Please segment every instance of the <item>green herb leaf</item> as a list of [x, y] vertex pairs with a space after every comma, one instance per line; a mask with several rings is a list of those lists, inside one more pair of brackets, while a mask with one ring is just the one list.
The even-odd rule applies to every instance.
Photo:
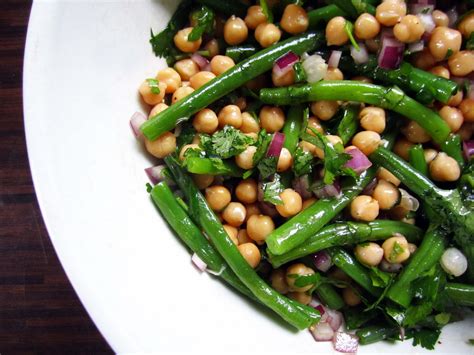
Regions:
[[410, 306], [406, 311], [405, 318], [403, 324], [407, 327], [414, 326], [418, 323], [425, 319], [432, 311], [432, 303], [430, 302], [425, 302], [421, 304], [416, 306]]
[[312, 154], [303, 150], [301, 147], [298, 147], [295, 152], [293, 164], [293, 171], [297, 177], [311, 173], [313, 168], [312, 164], [314, 160], [314, 158]]
[[267, 20], [269, 23], [273, 23], [273, 14], [271, 10], [269, 8], [268, 4], [266, 0], [259, 0], [259, 3], [262, 9], [263, 14], [266, 16]]
[[179, 153], [184, 145], [189, 144], [191, 143], [196, 134], [196, 131], [192, 124], [193, 123], [189, 120], [182, 123], [181, 124], [181, 131], [178, 137], [177, 138], [177, 152]]
[[148, 85], [150, 89], [152, 94], [160, 94], [159, 83], [160, 82], [156, 79], [152, 78], [147, 78], [149, 79], [146, 79]]
[[360, 51], [360, 49], [359, 45], [355, 39], [353, 32], [354, 30], [354, 26], [351, 21], [346, 20], [345, 22], [344, 29], [348, 36], [351, 43], [357, 51]]
[[394, 276], [393, 274], [385, 272], [376, 267], [371, 267], [370, 270], [370, 275], [372, 282], [373, 286], [383, 288], [387, 287], [390, 283]]
[[263, 199], [264, 201], [272, 203], [274, 205], [281, 205], [284, 203], [283, 202], [280, 196], [279, 196], [282, 191], [283, 193], [284, 188], [281, 182], [280, 176], [277, 174], [275, 174], [273, 180], [274, 181], [267, 182], [262, 184], [263, 192]]
[[429, 329], [424, 328], [420, 329], [410, 329], [406, 331], [406, 338], [413, 338], [413, 346], [420, 345], [424, 348], [429, 350], [433, 350], [435, 346], [441, 332], [439, 329]]
[[405, 249], [397, 242], [395, 242], [392, 250], [390, 253], [389, 258], [390, 261], [394, 262], [400, 254], [404, 253]]
[[188, 41], [195, 41], [199, 40], [204, 33], [212, 33], [214, 29], [214, 21], [215, 15], [213, 11], [209, 7], [205, 6], [201, 6], [201, 8], [193, 12], [191, 16], [192, 18], [197, 24], [188, 36]]
[[146, 183], [146, 191], [149, 193], [151, 193], [152, 189], [153, 189], [153, 187], [150, 183]]
[[258, 169], [260, 173], [262, 179], [265, 179], [276, 173], [277, 169], [278, 157], [277, 157], [271, 156], [273, 157], [266, 157], [260, 160], [257, 166]]
[[451, 315], [452, 314], [443, 312], [436, 315], [435, 316], [435, 320], [439, 325], [443, 326], [449, 323], [451, 316]]
[[211, 136], [205, 135], [201, 135], [201, 147], [211, 156], [216, 156], [225, 159], [238, 155], [246, 149], [248, 145], [249, 145], [255, 142], [251, 137], [247, 136], [237, 129], [232, 126], [225, 126], [223, 129], [215, 133]]

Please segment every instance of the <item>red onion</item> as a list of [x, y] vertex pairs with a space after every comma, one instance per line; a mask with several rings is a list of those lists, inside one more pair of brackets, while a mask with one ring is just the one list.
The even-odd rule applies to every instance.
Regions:
[[327, 308], [327, 314], [328, 314], [326, 322], [330, 325], [333, 330], [336, 331], [340, 328], [343, 322], [343, 316], [341, 312]]
[[203, 70], [210, 71], [205, 69], [208, 69], [209, 63], [208, 59], [197, 53], [195, 53], [191, 55], [191, 59], [199, 66], [200, 70]]
[[372, 195], [372, 194], [374, 190], [377, 185], [378, 181], [375, 177], [374, 179], [371, 180], [363, 190], [362, 193], [364, 195]]
[[348, 333], [340, 332], [336, 332], [334, 337], [333, 339], [333, 343], [335, 350], [340, 352], [347, 353], [356, 353], [358, 348], [358, 342], [359, 344], [358, 337], [354, 335]]
[[459, 17], [456, 7], [456, 6], [446, 12], [446, 16], [447, 15], [449, 20], [449, 24], [448, 27], [454, 27]]
[[157, 166], [147, 168], [144, 170], [148, 177], [151, 183], [155, 185], [156, 184], [164, 180], [164, 178], [161, 171], [167, 167], [164, 165], [159, 165]]
[[313, 256], [313, 263], [315, 267], [319, 270], [323, 272], [327, 272], [332, 265], [332, 261], [330, 256], [324, 251], [316, 252]]
[[387, 35], [385, 35], [382, 40], [382, 47], [378, 57], [378, 64], [380, 68], [387, 69], [394, 69], [398, 68], [403, 58], [403, 56], [405, 45], [396, 39]]
[[282, 77], [283, 76], [288, 73], [292, 69], [294, 64], [299, 61], [299, 57], [294, 53], [290, 51], [281, 57], [276, 60], [275, 63], [273, 67], [273, 74], [278, 78]]
[[273, 136], [272, 140], [268, 148], [266, 155], [268, 157], [279, 157], [282, 149], [285, 138], [284, 134], [279, 132], [275, 132]]
[[320, 322], [309, 329], [314, 338], [317, 342], [328, 341], [329, 341], [333, 340], [334, 336], [335, 336], [334, 331], [328, 323], [324, 322]]
[[200, 272], [206, 271], [207, 265], [195, 252], [192, 256], [191, 260], [192, 262]]
[[401, 188], [399, 188], [399, 189], [401, 196], [399, 206], [401, 206], [407, 210], [416, 212], [418, 209], [420, 205], [419, 201], [405, 190]]
[[463, 149], [465, 158], [469, 161], [472, 155], [474, 155], [474, 140], [469, 140], [471, 141], [464, 141], [463, 144]]
[[372, 166], [372, 164], [365, 154], [356, 147], [354, 146], [350, 146], [345, 149], [345, 153], [351, 155], [351, 159], [345, 163], [345, 167], [353, 169], [358, 175]]
[[402, 342], [405, 338], [405, 329], [404, 327], [400, 327], [399, 331], [400, 335], [400, 339]]
[[147, 119], [147, 117], [143, 114], [139, 112], [135, 112], [130, 119], [130, 125], [134, 134], [137, 139], [142, 139], [143, 135], [139, 128]]
[[262, 214], [267, 215], [272, 218], [275, 218], [280, 215], [279, 214], [274, 205], [268, 202], [266, 202], [261, 201], [258, 205], [262, 213]]
[[430, 16], [434, 9], [434, 5], [424, 4], [419, 3], [417, 4], [411, 4], [408, 6], [409, 10], [410, 13], [415, 15], [424, 14], [430, 14]]
[[342, 51], [334, 50], [332, 50], [330, 56], [328, 60], [328, 66], [332, 68], [338, 68], [339, 63], [342, 55]]
[[425, 34], [431, 34], [435, 28], [437, 26], [436, 25], [431, 14], [429, 12], [428, 14], [424, 13], [421, 13], [417, 15], [423, 25], [425, 30]]
[[300, 196], [304, 199], [308, 199], [312, 197], [312, 192], [308, 189], [310, 188], [310, 184], [308, 175], [304, 175], [294, 179], [292, 185], [294, 190], [300, 194]]
[[320, 199], [334, 197], [338, 197], [341, 193], [341, 189], [338, 181], [337, 180], [331, 185], [327, 185], [321, 186], [315, 189], [313, 189], [313, 193]]
[[359, 43], [359, 50], [357, 50], [354, 46], [350, 45], [350, 50], [351, 56], [356, 64], [363, 64], [368, 62], [369, 61], [369, 57], [368, 52], [366, 47], [363, 43]]
[[408, 49], [409, 52], [412, 53], [420, 52], [424, 49], [425, 45], [423, 40], [422, 40], [409, 44]]
[[400, 271], [403, 266], [399, 263], [390, 263], [388, 262], [384, 259], [383, 258], [381, 262], [379, 265], [380, 269], [385, 272], [394, 273]]

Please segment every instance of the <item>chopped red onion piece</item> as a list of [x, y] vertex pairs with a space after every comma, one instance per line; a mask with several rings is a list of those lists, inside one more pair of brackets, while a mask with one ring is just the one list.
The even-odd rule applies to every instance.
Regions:
[[281, 57], [276, 60], [275, 63], [273, 67], [273, 74], [278, 78], [282, 77], [283, 76], [288, 73], [292, 69], [294, 64], [299, 61], [299, 57], [294, 53], [290, 51]]
[[143, 135], [140, 129], [140, 127], [147, 119], [147, 117], [143, 114], [139, 112], [135, 112], [130, 119], [130, 125], [134, 134], [137, 139], [142, 139]]
[[332, 50], [330, 56], [328, 60], [328, 66], [332, 68], [338, 68], [339, 63], [342, 55], [342, 51], [334, 50]]
[[279, 214], [274, 205], [268, 202], [261, 201], [258, 205], [262, 213], [262, 214], [267, 215], [272, 218], [279, 216]]
[[273, 136], [272, 140], [268, 148], [266, 155], [268, 157], [279, 157], [282, 149], [285, 138], [284, 134], [279, 132], [275, 132]]
[[324, 251], [319, 251], [313, 255], [313, 263], [315, 267], [319, 270], [323, 272], [327, 272], [332, 265], [332, 261], [330, 256], [329, 255], [329, 254]]
[[357, 336], [348, 333], [340, 332], [336, 332], [333, 339], [333, 343], [335, 350], [340, 352], [347, 353], [356, 353], [358, 348], [358, 345], [359, 341]]
[[317, 342], [327, 341], [331, 341], [334, 337], [334, 331], [328, 323], [319, 321], [319, 323], [315, 325], [310, 328], [310, 331], [314, 338]]
[[399, 263], [390, 263], [384, 259], [383, 258], [381, 262], [379, 265], [380, 269], [385, 272], [394, 273], [395, 273], [401, 270], [403, 266]]
[[406, 209], [407, 210], [416, 212], [418, 209], [420, 205], [418, 200], [407, 192], [407, 191], [401, 188], [399, 188], [400, 193], [401, 197], [399, 205]]
[[358, 175], [372, 166], [372, 164], [365, 154], [356, 147], [354, 146], [350, 146], [345, 149], [345, 153], [349, 154], [352, 158], [348, 161], [345, 163], [345, 167], [353, 169]]
[[399, 331], [400, 333], [400, 339], [402, 342], [405, 338], [405, 329], [404, 327], [400, 327]]
[[354, 46], [350, 45], [350, 50], [351, 56], [356, 64], [363, 64], [368, 62], [369, 60], [369, 55], [366, 47], [363, 43], [359, 43], [359, 50], [357, 50]]
[[206, 270], [207, 266], [207, 264], [203, 261], [202, 260], [196, 253], [194, 253], [191, 258], [192, 262], [200, 272], [202, 272]]
[[447, 17], [448, 15], [449, 22], [448, 27], [454, 27], [459, 17], [457, 10], [455, 5], [454, 7], [446, 12]]
[[393, 37], [387, 35], [382, 38], [382, 47], [378, 57], [378, 64], [380, 68], [387, 69], [394, 69], [398, 68], [401, 63], [403, 56], [405, 45]]
[[417, 15], [423, 25], [425, 30], [425, 34], [431, 34], [435, 28], [437, 26], [436, 25], [431, 14], [429, 13], [421, 13]]
[[420, 52], [424, 49], [425, 45], [423, 40], [422, 40], [409, 44], [408, 49], [409, 52], [412, 53]]
[[313, 193], [320, 199], [334, 197], [338, 197], [341, 193], [341, 189], [338, 181], [337, 180], [331, 185], [325, 185], [316, 189], [313, 190]]
[[156, 166], [147, 168], [144, 170], [148, 177], [151, 183], [154, 185], [164, 180], [164, 178], [162, 174], [162, 170], [167, 167], [164, 165], [160, 165]]
[[434, 9], [434, 5], [418, 3], [416, 4], [411, 4], [408, 6], [409, 10], [410, 13], [415, 15], [424, 14], [430, 14], [430, 16]]
[[327, 320], [326, 320], [333, 330], [336, 331], [340, 328], [343, 322], [343, 316], [341, 312], [327, 308], [327, 314], [328, 312]]
[[208, 59], [197, 53], [195, 53], [191, 55], [191, 60], [192, 60], [199, 66], [200, 70], [206, 70], [207, 66], [208, 68], [209, 63]]
[[312, 197], [312, 192], [308, 189], [310, 188], [310, 184], [308, 175], [304, 175], [294, 179], [292, 185], [294, 190], [300, 194], [300, 196], [304, 199], [308, 199]]
[[464, 141], [463, 144], [463, 149], [465, 158], [469, 161], [472, 155], [474, 155], [474, 140], [469, 140], [471, 141]]
[[367, 185], [362, 192], [363, 195], [367, 195], [371, 196], [374, 190], [377, 185], [378, 181], [375, 177], [374, 180], [373, 178], [369, 184], [367, 184]]

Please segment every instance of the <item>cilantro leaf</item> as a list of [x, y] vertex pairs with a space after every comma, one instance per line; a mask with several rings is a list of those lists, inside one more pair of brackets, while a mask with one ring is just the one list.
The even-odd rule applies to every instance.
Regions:
[[275, 174], [273, 180], [274, 181], [267, 182], [262, 184], [263, 194], [263, 200], [267, 202], [269, 202], [275, 205], [281, 205], [284, 203], [283, 202], [280, 196], [279, 196], [282, 191], [283, 193], [284, 188], [281, 182], [280, 176], [277, 174]]
[[293, 164], [293, 171], [297, 177], [304, 175], [310, 174], [312, 171], [313, 167], [312, 163], [313, 163], [314, 158], [312, 154], [303, 150], [302, 148], [298, 147], [295, 152]]
[[259, 162], [262, 158], [263, 159], [271, 142], [272, 138], [272, 137], [269, 133], [268, 135], [264, 129], [261, 129], [258, 135], [257, 141], [254, 145], [258, 148], [257, 149], [253, 157], [253, 165], [256, 166]]
[[194, 11], [191, 16], [196, 23], [196, 25], [188, 36], [188, 41], [195, 41], [199, 40], [204, 33], [212, 33], [214, 29], [214, 21], [215, 15], [213, 11], [209, 7], [205, 6], [201, 6], [198, 10]]
[[278, 157], [277, 157], [271, 156], [273, 157], [266, 157], [260, 160], [260, 161], [257, 166], [258, 169], [260, 173], [262, 179], [265, 179], [272, 175], [276, 173], [277, 169]]
[[431, 312], [432, 310], [432, 303], [430, 302], [425, 302], [421, 304], [416, 306], [411, 306], [407, 309], [405, 314], [405, 318], [403, 322], [403, 325], [407, 327], [414, 326], [418, 323], [425, 319]]
[[146, 79], [148, 85], [150, 89], [152, 94], [160, 94], [159, 83], [160, 82], [156, 79], [152, 78], [147, 78], [149, 79]]
[[190, 121], [186, 121], [181, 124], [181, 131], [178, 137], [177, 138], [177, 151], [180, 152], [181, 148], [185, 145], [191, 143], [196, 133], [195, 129]]
[[396, 261], [397, 257], [401, 254], [404, 253], [405, 249], [397, 242], [395, 242], [393, 246], [393, 247], [392, 251], [391, 251], [388, 259], [393, 262]]
[[440, 329], [431, 329], [423, 328], [421, 329], [410, 329], [406, 331], [406, 338], [413, 338], [413, 346], [420, 345], [424, 348], [429, 350], [433, 350], [441, 332]]
[[388, 273], [383, 271], [376, 267], [371, 267], [370, 270], [370, 275], [372, 282], [373, 286], [378, 287], [384, 288], [388, 286], [393, 278], [395, 274]]
[[247, 136], [237, 129], [232, 126], [225, 126], [223, 129], [215, 133], [211, 136], [205, 135], [201, 135], [201, 146], [209, 155], [218, 157], [225, 159], [238, 155], [246, 149], [248, 145], [252, 144], [254, 141], [251, 137]]

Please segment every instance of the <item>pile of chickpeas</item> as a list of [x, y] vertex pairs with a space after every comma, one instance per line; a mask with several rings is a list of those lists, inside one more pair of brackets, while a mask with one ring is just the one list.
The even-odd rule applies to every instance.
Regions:
[[[205, 71], [191, 58], [178, 60], [172, 67], [158, 71], [159, 93], [154, 93], [145, 80], [139, 89], [143, 101], [150, 106], [150, 118], [236, 65], [231, 58], [220, 54], [219, 37], [229, 46], [242, 44], [252, 35], [263, 48], [279, 42], [284, 31], [291, 35], [306, 32], [309, 23], [307, 13], [301, 6], [290, 4], [284, 10], [279, 26], [268, 22], [260, 6], [250, 6], [245, 17], [216, 18], [216, 36], [207, 40], [187, 41], [193, 27], [192, 19], [189, 27], [179, 30], [174, 37], [174, 43], [181, 52], [191, 54], [201, 50], [208, 50], [210, 62]], [[264, 208], [259, 198], [259, 182], [253, 178], [241, 180], [232, 189], [223, 185], [222, 179], [209, 175], [191, 175], [197, 186], [202, 190], [209, 205], [220, 218], [228, 235], [251, 266], [256, 269], [261, 260], [260, 247], [264, 245], [266, 237], [285, 219], [290, 218], [317, 201], [315, 197], [304, 199], [295, 189], [287, 188], [280, 195], [283, 204]], [[423, 51], [415, 55], [412, 62], [415, 66], [447, 79], [468, 76], [474, 69], [474, 51], [461, 50], [462, 39], [470, 36], [474, 29], [474, 13], [467, 16], [454, 28], [448, 27], [448, 15], [436, 9], [431, 15], [436, 26]], [[247, 110], [247, 98], [242, 97], [217, 111], [206, 107], [192, 116], [192, 124], [197, 132], [191, 144], [183, 146], [178, 153], [182, 160], [187, 149], [199, 148], [200, 134], [212, 134], [228, 125], [255, 139], [262, 128], [269, 133], [280, 132], [285, 124], [285, 110], [276, 106], [264, 106], [258, 111], [258, 120]], [[361, 14], [354, 23], [354, 33], [357, 40], [365, 44], [370, 52], [377, 53], [380, 45], [376, 39], [384, 28], [393, 28], [393, 34], [399, 41], [409, 44], [420, 40], [426, 35], [423, 23], [418, 16], [407, 14], [406, 2], [398, 0], [386, 0], [377, 6], [375, 16], [367, 13]], [[382, 213], [390, 218], [414, 224], [416, 219], [409, 217], [410, 210], [400, 204], [401, 194], [399, 189], [400, 181], [387, 170], [380, 168], [377, 172], [377, 179], [372, 190], [355, 198], [348, 208], [347, 215], [355, 221], [369, 222], [375, 220]], [[461, 171], [456, 161], [444, 153], [431, 141], [431, 137], [415, 121], [407, 121], [393, 150], [407, 161], [409, 149], [415, 144], [421, 143], [425, 145], [424, 153], [431, 179], [441, 182], [453, 182], [460, 178]], [[387, 271], [397, 271], [416, 249], [403, 235], [397, 234], [380, 244], [372, 242], [356, 245], [353, 252], [359, 261], [368, 266], [378, 266]], [[474, 100], [464, 97], [460, 91], [445, 104], [436, 102], [432, 105], [454, 133], [459, 134], [464, 141], [472, 137], [474, 121]], [[361, 130], [353, 138], [351, 144], [368, 156], [381, 144], [381, 134], [386, 128], [386, 112], [382, 108], [362, 105], [359, 116]], [[308, 304], [312, 297], [306, 292], [313, 286], [295, 287], [293, 275], [310, 275], [316, 271], [301, 263], [292, 263], [291, 265], [273, 270], [269, 281], [276, 290], [304, 304]], [[344, 103], [336, 101], [317, 101], [310, 104], [311, 116], [308, 120], [308, 133], [314, 134], [309, 128], [326, 134], [322, 122], [332, 119]], [[161, 159], [177, 150], [175, 132], [166, 132], [154, 141], [145, 140], [145, 147], [151, 155]], [[350, 42], [344, 27], [346, 20], [342, 17], [335, 17], [326, 24], [326, 44], [339, 46]], [[234, 158], [237, 165], [244, 170], [252, 169], [256, 147], [251, 145]], [[277, 171], [284, 172], [292, 168], [293, 155], [284, 147], [278, 160]], [[272, 84], [277, 87], [295, 84], [295, 70], [291, 70], [281, 78], [272, 73]], [[343, 288], [342, 294], [346, 303], [351, 306], [361, 303], [355, 286]], [[298, 146], [320, 159], [324, 159], [324, 151], [308, 142], [302, 140]], [[323, 80], [343, 80], [345, 75], [337, 68], [329, 67]], [[330, 276], [347, 282], [351, 279], [337, 268], [331, 268]], [[258, 88], [265, 85], [265, 77], [260, 77], [249, 82], [247, 87]], [[342, 143], [341, 137], [327, 134], [327, 138], [331, 144]], [[353, 76], [352, 80], [371, 82], [370, 78]], [[279, 1], [269, 1], [270, 6]]]

